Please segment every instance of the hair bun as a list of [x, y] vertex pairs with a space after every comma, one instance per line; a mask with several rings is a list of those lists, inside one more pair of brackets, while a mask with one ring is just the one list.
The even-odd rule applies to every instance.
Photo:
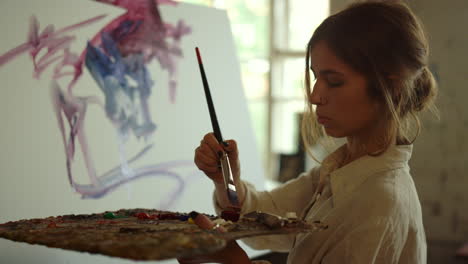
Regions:
[[436, 82], [431, 72], [426, 65], [425, 67], [424, 65], [419, 76], [415, 81], [414, 90], [414, 102], [413, 109], [416, 111], [420, 111], [424, 110], [433, 102], [437, 95], [437, 87]]

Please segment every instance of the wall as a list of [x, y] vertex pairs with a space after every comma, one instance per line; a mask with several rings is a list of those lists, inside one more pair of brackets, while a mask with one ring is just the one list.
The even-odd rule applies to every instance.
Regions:
[[426, 27], [431, 47], [431, 67], [435, 73], [439, 83], [440, 95], [438, 103], [441, 114], [441, 122], [425, 121], [425, 128], [415, 146], [415, 152], [411, 164], [423, 207], [424, 218], [428, 240], [434, 248], [430, 255], [436, 251], [438, 247], [446, 247], [449, 255], [451, 251], [464, 241], [468, 240], [468, 138], [468, 107], [466, 107], [466, 99], [468, 95], [468, 64], [466, 60], [468, 56], [468, 34], [465, 27], [468, 23], [468, 2], [463, 0], [439, 1], [419, 1], [411, 1], [411, 6], [420, 17]]
[[438, 104], [441, 114], [441, 122], [425, 122], [426, 126], [417, 143], [412, 164], [416, 182], [419, 187], [421, 199], [423, 203], [426, 223], [429, 239], [456, 240], [468, 239], [468, 226], [463, 223], [468, 223], [468, 174], [468, 108], [466, 102], [468, 83], [468, 64], [466, 60], [468, 56], [468, 35], [462, 25], [468, 25], [468, 2], [461, 0], [443, 1], [414, 1], [412, 5], [427, 29], [431, 47], [431, 67], [438, 78], [440, 93]]

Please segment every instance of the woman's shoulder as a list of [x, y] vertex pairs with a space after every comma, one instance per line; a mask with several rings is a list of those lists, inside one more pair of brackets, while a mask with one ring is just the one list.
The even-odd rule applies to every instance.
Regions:
[[292, 179], [285, 183], [288, 183], [298, 181], [316, 181], [318, 182], [320, 175], [320, 167], [322, 166], [315, 166], [308, 170], [301, 173], [295, 178]]
[[409, 191], [416, 191], [412, 177], [409, 170], [409, 166], [401, 166], [401, 167], [384, 170], [376, 172], [363, 183], [362, 188], [367, 189], [375, 195], [385, 197], [392, 200], [395, 200], [403, 194]]
[[421, 210], [420, 201], [413, 181], [409, 171], [405, 168], [379, 172], [378, 174], [368, 178], [355, 193], [355, 202], [370, 213], [387, 217], [399, 218], [400, 217], [407, 217], [421, 215]]

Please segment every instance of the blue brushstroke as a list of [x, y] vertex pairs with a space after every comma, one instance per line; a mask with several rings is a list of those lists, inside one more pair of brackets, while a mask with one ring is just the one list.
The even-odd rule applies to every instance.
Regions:
[[[156, 125], [151, 121], [147, 102], [151, 93], [153, 82], [146, 67], [141, 53], [131, 54], [123, 58], [116, 42], [109, 33], [105, 32], [101, 34], [101, 40], [102, 44], [100, 48], [94, 46], [88, 43], [85, 64], [87, 68], [105, 95], [105, 110], [108, 118], [118, 125], [120, 131], [123, 135], [127, 135], [130, 130], [138, 137], [151, 135], [155, 131]], [[117, 34], [113, 34], [121, 38], [133, 31], [135, 26], [127, 21], [121, 22], [122, 30]], [[128, 79], [132, 79], [136, 84], [136, 86], [129, 83]]]

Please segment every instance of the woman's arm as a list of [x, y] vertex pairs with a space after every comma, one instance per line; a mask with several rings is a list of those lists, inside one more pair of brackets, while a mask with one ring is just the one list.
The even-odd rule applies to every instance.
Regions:
[[[254, 211], [260, 211], [285, 217], [287, 212], [295, 212], [298, 217], [300, 217], [304, 208], [309, 203], [317, 185], [319, 168], [317, 167], [308, 172], [303, 174], [297, 178], [286, 183], [272, 191], [257, 191], [254, 186], [246, 182], [242, 182], [245, 189], [245, 198], [242, 204], [241, 214], [248, 213]], [[248, 238], [241, 240], [251, 247], [258, 250], [267, 249], [283, 252], [289, 251], [294, 241], [295, 235], [276, 235], [272, 236], [264, 236]], [[213, 195], [213, 199], [216, 211], [218, 216], [224, 208], [220, 204], [217, 192], [224, 194], [226, 189], [220, 187]]]
[[[238, 188], [242, 193], [241, 206], [241, 215], [253, 211], [261, 211], [281, 216], [285, 216], [289, 212], [295, 212], [299, 218], [304, 208], [310, 201], [318, 183], [319, 175], [319, 167], [316, 167], [305, 173], [301, 174], [298, 178], [291, 180], [275, 189], [270, 191], [259, 191], [251, 184], [245, 181], [241, 181]], [[215, 189], [213, 198], [215, 209], [218, 214], [223, 210], [229, 207], [229, 202], [227, 199], [226, 190], [222, 184], [215, 185]]]

